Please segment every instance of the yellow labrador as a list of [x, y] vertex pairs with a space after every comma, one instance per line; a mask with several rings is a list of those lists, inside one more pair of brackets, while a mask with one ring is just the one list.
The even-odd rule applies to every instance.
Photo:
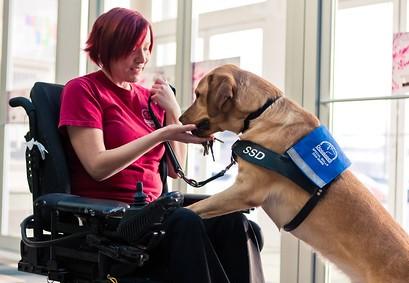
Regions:
[[[301, 224], [291, 233], [311, 246], [334, 263], [355, 282], [382, 283], [409, 283], [409, 237], [384, 208], [367, 189], [350, 171], [346, 170], [331, 183], [326, 194]], [[179, 119], [184, 124], [193, 123], [199, 126], [193, 133], [200, 136], [208, 136], [215, 132], [227, 130], [240, 134], [240, 139], [251, 141], [276, 152], [282, 154], [297, 141], [319, 126], [319, 120], [294, 102], [284, 96], [282, 92], [272, 84], [258, 76], [232, 65], [223, 65], [211, 71], [200, 81], [195, 91], [196, 100]], [[257, 206], [261, 206], [280, 229], [296, 215], [309, 199], [310, 195], [293, 182], [279, 174], [238, 158], [239, 172], [234, 184], [225, 190], [206, 199], [193, 204], [190, 208], [204, 218], [212, 217]], [[262, 107], [270, 97], [274, 103], [249, 123], [249, 127], [243, 132], [244, 122], [249, 115]]]

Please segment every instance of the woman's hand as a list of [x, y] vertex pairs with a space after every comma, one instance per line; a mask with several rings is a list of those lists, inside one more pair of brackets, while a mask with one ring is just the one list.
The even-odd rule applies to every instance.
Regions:
[[190, 131], [196, 129], [196, 125], [192, 124], [183, 125], [175, 124], [170, 124], [158, 130], [159, 131], [161, 131], [161, 137], [166, 141], [176, 141], [186, 143], [192, 143], [199, 144], [203, 143], [212, 139], [212, 137], [205, 138], [192, 135]]
[[173, 115], [178, 118], [181, 114], [181, 111], [174, 94], [168, 83], [164, 80], [160, 78], [155, 80], [150, 91], [151, 95], [152, 102], [159, 105], [163, 109], [169, 114]]

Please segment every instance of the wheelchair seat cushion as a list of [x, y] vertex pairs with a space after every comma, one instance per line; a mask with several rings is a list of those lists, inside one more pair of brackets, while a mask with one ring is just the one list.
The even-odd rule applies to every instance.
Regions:
[[99, 216], [103, 217], [110, 216], [122, 216], [127, 208], [129, 208], [129, 205], [123, 202], [111, 200], [88, 198], [70, 194], [58, 193], [51, 193], [38, 197], [35, 201], [34, 206], [44, 208], [47, 210], [57, 210], [67, 212], [84, 216]]

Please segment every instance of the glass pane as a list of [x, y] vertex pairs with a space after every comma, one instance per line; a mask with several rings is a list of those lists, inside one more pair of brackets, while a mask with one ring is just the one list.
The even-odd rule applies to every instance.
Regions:
[[[392, 153], [394, 148], [391, 125], [391, 101], [363, 101], [361, 102], [337, 103], [333, 106], [333, 114], [332, 133], [350, 160], [352, 164], [350, 168], [354, 173], [368, 188], [374, 195], [387, 209], [391, 210], [388, 197], [389, 193], [389, 184], [393, 183], [393, 177], [390, 164], [394, 157]], [[364, 115], [361, 111], [365, 109]]]
[[[388, 96], [392, 94], [392, 59], [394, 12], [394, 1], [344, 1], [339, 0], [335, 18], [333, 82], [333, 89], [332, 98], [338, 99]], [[373, 194], [390, 212], [394, 211], [396, 160], [396, 103], [389, 101], [361, 101], [363, 102], [337, 103], [332, 106], [332, 132], [352, 162], [351, 169]], [[330, 264], [329, 269], [329, 283], [344, 283], [351, 281], [335, 267]]]
[[[259, 28], [260, 29], [242, 30], [228, 33], [218, 34], [210, 37], [209, 44], [209, 59], [217, 59], [235, 57], [240, 58], [240, 66], [245, 69], [250, 70], [258, 75], [262, 75], [262, 61], [263, 39], [263, 30]], [[223, 49], [219, 47], [223, 45]], [[246, 40], [242, 41], [244, 37]]]
[[[197, 28], [196, 35], [192, 38], [193, 84], [194, 88], [200, 79], [211, 69], [222, 64], [231, 63], [264, 77], [281, 88], [284, 84], [284, 76], [285, 64], [284, 60], [274, 60], [274, 64], [262, 65], [273, 58], [285, 58], [285, 40], [286, 0], [254, 1], [211, 1], [194, 0], [193, 9], [196, 13], [193, 17], [193, 24]], [[209, 156], [203, 157], [203, 150], [201, 146], [189, 145], [188, 160], [188, 176], [192, 176], [197, 180], [203, 180], [221, 171], [230, 163], [231, 153], [231, 144], [239, 138], [231, 132], [223, 132], [215, 135], [225, 143], [215, 142], [213, 149], [214, 151], [215, 161]], [[266, 282], [273, 283], [280, 282], [280, 234], [278, 230], [273, 228], [274, 224], [261, 209], [255, 209], [248, 217], [258, 223], [263, 231], [265, 242], [262, 254], [263, 265]], [[197, 189], [188, 186], [188, 192], [212, 194], [222, 191], [233, 183], [237, 174], [237, 166], [233, 166], [223, 177], [211, 182], [203, 188]], [[273, 19], [275, 25], [265, 24]], [[224, 13], [228, 13], [229, 17], [225, 17]], [[218, 12], [224, 9], [223, 13]]]
[[55, 66], [57, 15], [57, 2], [53, 0], [41, 0], [36, 2], [27, 0], [19, 0], [15, 1], [11, 1], [12, 8], [11, 23], [11, 70], [12, 72], [7, 83], [9, 90], [15, 90], [28, 89], [32, 87], [33, 82], [41, 80], [51, 82], [55, 81]]
[[[339, 10], [337, 10], [335, 26], [334, 69], [334, 90], [333, 97], [338, 99], [343, 98], [384, 96], [391, 95], [392, 83], [392, 50], [393, 28], [393, 3], [391, 2], [348, 8], [347, 4], [339, 4]], [[350, 3], [354, 1], [345, 1], [341, 3]]]
[[104, 11], [107, 11], [115, 7], [130, 7], [130, 0], [105, 0], [104, 3]]
[[241, 6], [249, 5], [258, 3], [266, 1], [267, 0], [222, 0], [224, 1], [216, 0], [208, 0], [206, 1], [198, 0], [195, 7], [196, 8], [199, 14], [222, 10], [229, 9]]
[[[391, 111], [393, 103], [390, 101], [363, 101], [361, 102], [337, 103], [333, 105], [332, 114], [333, 123], [331, 131], [345, 153], [351, 161], [351, 169], [358, 178], [381, 203], [390, 211], [392, 211], [390, 193], [394, 188], [394, 178], [390, 164], [394, 159], [394, 139], [391, 127]], [[330, 265], [330, 283], [343, 283], [350, 282], [348, 278], [343, 274], [335, 266]]]
[[8, 204], [8, 212], [3, 215], [3, 228], [2, 234], [12, 236], [20, 236], [20, 224], [22, 220], [32, 213], [32, 196], [28, 188], [25, 167], [25, 143], [23, 138], [28, 129], [28, 124], [6, 124], [5, 128], [5, 132], [7, 139], [4, 150], [5, 154], [4, 168], [6, 168], [6, 174], [4, 178], [4, 189], [3, 193]]
[[[28, 0], [9, 1], [11, 6], [10, 33], [10, 63], [8, 67], [7, 92], [6, 100], [15, 96], [28, 96], [30, 89], [36, 81], [54, 82], [55, 78], [56, 35], [57, 23], [57, 1], [49, 0], [32, 1]], [[32, 208], [32, 196], [28, 189], [25, 170], [25, 144], [23, 138], [28, 129], [26, 116], [23, 109], [13, 109], [9, 107], [7, 113], [7, 119], [5, 127], [4, 168], [4, 183], [2, 221], [1, 233], [5, 235], [20, 236], [19, 223], [29, 214]]]
[[403, 159], [404, 157], [403, 164], [403, 177], [402, 175], [403, 181], [403, 199], [401, 200], [403, 203], [403, 225], [405, 230], [409, 233], [409, 173], [408, 175], [409, 169], [409, 98], [404, 101], [405, 105], [403, 118], [404, 126], [402, 135], [403, 143], [403, 153], [404, 151]]
[[167, 43], [157, 44], [156, 49], [156, 64], [159, 68], [159, 66], [174, 65], [176, 64], [176, 56], [175, 58], [176, 50], [176, 42], [171, 42]]
[[349, 283], [351, 282], [349, 278], [343, 273], [334, 265], [333, 264], [329, 264], [328, 269], [328, 273], [330, 280], [331, 283]]
[[152, 56], [150, 61], [145, 69], [141, 83], [146, 87], [150, 88], [152, 85], [155, 78], [159, 76], [163, 77], [168, 80], [170, 84], [174, 85], [175, 83], [176, 46], [176, 21], [166, 18], [157, 18], [154, 22], [153, 20], [158, 10], [168, 11], [169, 10], [175, 11], [175, 15], [176, 17], [177, 5], [177, 1], [155, 1], [145, 0], [143, 1], [130, 1], [130, 8], [135, 9], [144, 15], [149, 21], [153, 22], [154, 46]]
[[177, 0], [152, 0], [152, 21], [154, 22], [158, 22], [166, 20], [173, 19], [177, 18]]

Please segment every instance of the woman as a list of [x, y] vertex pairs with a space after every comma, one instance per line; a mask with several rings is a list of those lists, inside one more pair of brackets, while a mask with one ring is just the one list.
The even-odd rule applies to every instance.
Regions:
[[[181, 125], [178, 121], [181, 111], [169, 85], [161, 79], [156, 80], [150, 90], [138, 85], [138, 80], [150, 58], [153, 45], [153, 36], [151, 24], [138, 12], [122, 8], [114, 8], [99, 17], [94, 24], [85, 49], [92, 61], [99, 66], [100, 70], [72, 80], [67, 83], [63, 91], [59, 127], [68, 137], [66, 147], [72, 178], [72, 192], [78, 195], [96, 198], [111, 199], [133, 203], [137, 181], [142, 181], [148, 201], [153, 201], [161, 195], [162, 184], [159, 172], [159, 163], [164, 154], [163, 141], [170, 141], [179, 160], [184, 162], [186, 155], [186, 143], [203, 143], [209, 139], [193, 136], [190, 132], [196, 125]], [[246, 244], [247, 239], [245, 230], [248, 226], [245, 217], [238, 213], [204, 221], [188, 209], [180, 208], [171, 214], [165, 221], [166, 236], [159, 247], [152, 253], [148, 265], [137, 271], [147, 273], [154, 269], [157, 278], [171, 282], [250, 282], [248, 256]], [[148, 97], [151, 96], [154, 113], [161, 123], [165, 122], [165, 127], [156, 130], [147, 109]], [[170, 165], [170, 177], [178, 177]]]

